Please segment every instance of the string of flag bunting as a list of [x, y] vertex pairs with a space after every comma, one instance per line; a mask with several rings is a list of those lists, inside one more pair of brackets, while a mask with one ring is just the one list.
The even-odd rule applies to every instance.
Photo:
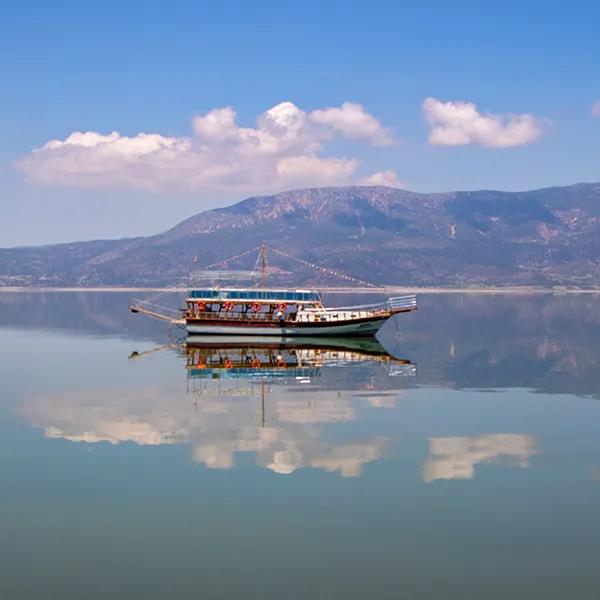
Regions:
[[[219, 261], [203, 267], [206, 271], [216, 267], [221, 266], [226, 266], [228, 263], [248, 255], [261, 249], [257, 246], [236, 255], [223, 259]], [[198, 262], [197, 261], [197, 257], [194, 257], [194, 263]]]
[[[154, 303], [173, 288], [178, 288], [182, 286], [189, 287], [191, 280], [191, 274], [188, 274], [183, 277], [177, 279], [161, 290], [147, 299], [147, 302]], [[220, 260], [205, 267], [206, 271], [219, 266], [226, 266], [227, 263], [239, 258], [243, 257], [259, 249], [259, 247], [254, 247], [239, 254]], [[198, 256], [193, 256], [193, 263], [198, 264]]]
[[354, 282], [369, 287], [377, 287], [375, 284], [371, 283], [325, 267], [320, 266], [300, 258], [296, 257], [276, 248], [270, 248], [271, 251], [275, 253], [320, 271], [326, 274], [335, 276], [341, 279]]
[[[281, 256], [299, 263], [331, 276], [368, 287], [378, 287], [375, 284], [320, 265], [311, 262], [297, 257], [277, 248], [269, 247], [270, 251]], [[260, 246], [256, 246], [237, 254], [207, 265], [202, 268], [207, 271], [216, 267], [223, 266], [227, 267], [229, 263], [242, 258], [254, 252], [262, 250]], [[178, 286], [185, 282], [190, 284], [190, 275], [188, 274], [185, 278], [180, 280], [177, 284], [172, 284], [169, 287], [159, 291], [157, 295], [151, 298], [154, 302], [171, 288]], [[198, 261], [198, 257], [194, 255], [193, 262], [195, 265]], [[258, 267], [258, 258], [257, 262], [254, 266], [254, 272]]]

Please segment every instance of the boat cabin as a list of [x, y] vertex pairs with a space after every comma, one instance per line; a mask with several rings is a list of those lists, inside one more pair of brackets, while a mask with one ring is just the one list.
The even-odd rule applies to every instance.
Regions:
[[299, 312], [309, 309], [322, 309], [323, 305], [320, 293], [313, 290], [290, 290], [254, 288], [245, 289], [235, 288], [211, 288], [207, 289], [191, 289], [185, 301], [184, 317], [189, 320], [198, 319], [218, 319], [267, 320], [282, 321], [295, 320]]

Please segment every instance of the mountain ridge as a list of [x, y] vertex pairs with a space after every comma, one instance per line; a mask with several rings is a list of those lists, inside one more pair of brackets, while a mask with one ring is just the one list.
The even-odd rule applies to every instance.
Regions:
[[[542, 286], [567, 285], [586, 287], [600, 286], [600, 183], [581, 183], [520, 192], [489, 190], [444, 192], [427, 194], [378, 186], [356, 186], [292, 190], [271, 195], [250, 197], [232, 205], [200, 212], [164, 231], [151, 236], [0, 249], [0, 285], [68, 286], [130, 285], [147, 286], [164, 285], [189, 273], [264, 242], [333, 270], [376, 283], [400, 285], [439, 286], [531, 285]], [[337, 283], [295, 263], [283, 261], [274, 277], [277, 283], [295, 285]], [[255, 257], [247, 257], [229, 265], [236, 269], [250, 269]]]

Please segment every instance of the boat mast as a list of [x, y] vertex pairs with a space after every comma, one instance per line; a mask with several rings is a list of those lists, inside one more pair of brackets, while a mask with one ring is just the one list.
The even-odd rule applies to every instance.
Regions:
[[265, 426], [265, 392], [264, 375], [262, 375], [261, 378], [261, 427], [264, 428]]
[[265, 277], [266, 273], [267, 261], [266, 246], [264, 242], [260, 246], [260, 250], [259, 257], [261, 268], [261, 288], [265, 288]]

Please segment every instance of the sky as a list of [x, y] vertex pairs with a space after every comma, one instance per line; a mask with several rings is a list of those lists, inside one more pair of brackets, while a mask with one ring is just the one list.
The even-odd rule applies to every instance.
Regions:
[[1, 3], [0, 17], [0, 247], [146, 235], [163, 231], [196, 212], [233, 203], [249, 196], [320, 185], [387, 185], [423, 192], [475, 189], [522, 190], [600, 180], [600, 3], [591, 1], [413, 2], [264, 1], [248, 2], [23, 2]]

